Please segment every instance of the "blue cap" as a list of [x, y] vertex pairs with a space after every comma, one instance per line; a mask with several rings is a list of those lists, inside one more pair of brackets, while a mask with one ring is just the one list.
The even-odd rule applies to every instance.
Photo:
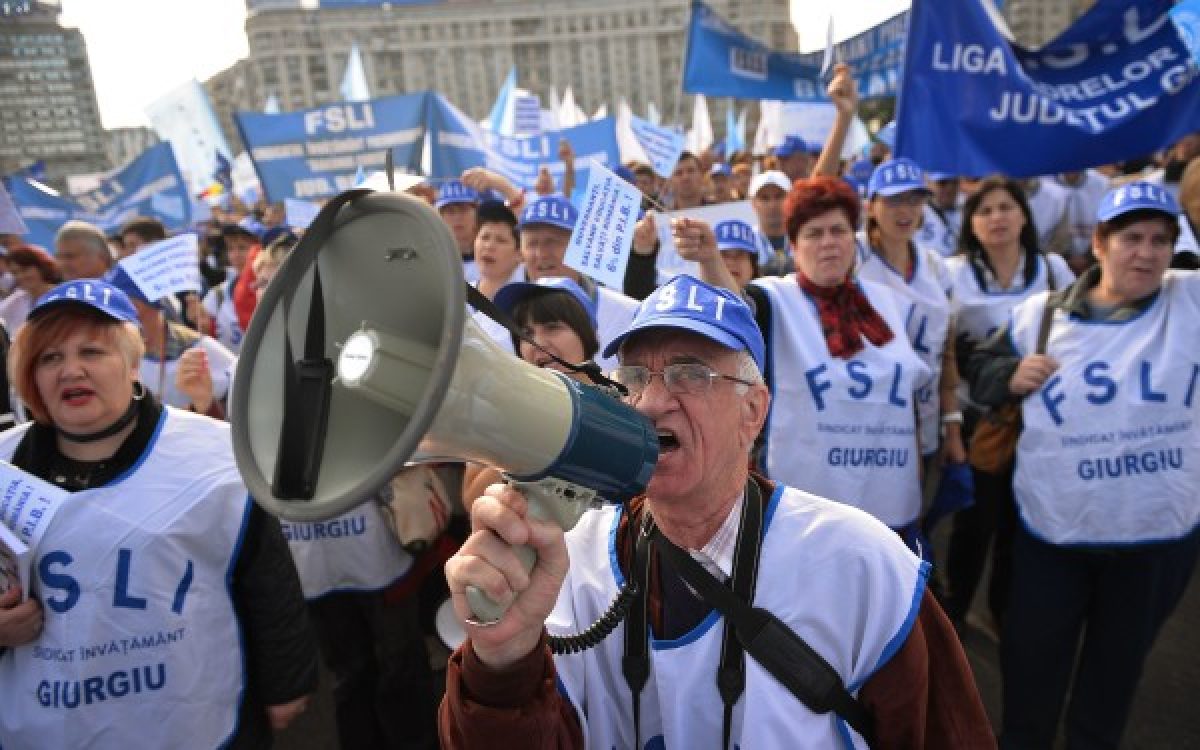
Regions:
[[1159, 211], [1176, 218], [1180, 213], [1180, 207], [1176, 199], [1161, 185], [1144, 181], [1137, 181], [1122, 185], [1108, 192], [1102, 200], [1097, 212], [1097, 219], [1101, 222], [1108, 222], [1126, 213], [1143, 210]]
[[761, 371], [765, 365], [765, 343], [750, 308], [738, 295], [726, 289], [713, 287], [689, 275], [679, 275], [668, 281], [640, 304], [630, 328], [606, 344], [603, 354], [607, 358], [616, 354], [621, 344], [633, 334], [650, 329], [678, 329], [696, 333], [732, 350], [749, 352]]
[[265, 229], [264, 225], [252, 216], [247, 216], [238, 222], [238, 226], [260, 239]]
[[571, 202], [561, 195], [540, 196], [529, 203], [522, 213], [519, 227], [523, 229], [529, 226], [546, 225], [572, 231], [575, 226], [578, 216], [578, 212]]
[[597, 327], [597, 305], [575, 280], [565, 277], [543, 277], [534, 282], [514, 282], [507, 284], [495, 294], [494, 303], [511, 316], [518, 304], [531, 297], [559, 291], [568, 293], [578, 301], [585, 311], [593, 327]]
[[28, 319], [34, 319], [48, 310], [70, 304], [78, 304], [87, 306], [97, 310], [115, 321], [138, 324], [137, 311], [126, 294], [117, 287], [97, 279], [82, 279], [66, 282], [55, 287], [39, 298], [28, 315]]
[[913, 191], [929, 192], [923, 170], [912, 160], [905, 158], [899, 158], [886, 161], [877, 167], [870, 177], [867, 188], [867, 197], [882, 196], [891, 196]]
[[759, 248], [756, 232], [752, 226], [742, 220], [730, 219], [718, 223], [714, 228], [718, 251], [741, 251], [750, 253], [757, 259]]
[[951, 180], [957, 180], [958, 176], [952, 173], [928, 171], [926, 174], [927, 179], [932, 182], [939, 182]]
[[435, 205], [437, 209], [453, 204], [466, 203], [478, 204], [481, 200], [479, 193], [475, 190], [465, 185], [461, 181], [453, 180], [443, 183], [438, 190]]
[[732, 176], [732, 170], [730, 166], [723, 162], [715, 162], [710, 169], [710, 176]]
[[805, 140], [798, 136], [786, 136], [783, 142], [775, 150], [775, 155], [779, 158], [785, 158], [797, 153], [809, 153], [811, 150]]

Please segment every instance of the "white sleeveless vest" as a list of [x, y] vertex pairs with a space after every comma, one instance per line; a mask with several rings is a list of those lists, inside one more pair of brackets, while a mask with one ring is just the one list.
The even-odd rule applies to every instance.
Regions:
[[223, 282], [208, 292], [203, 301], [205, 309], [214, 322], [214, 337], [235, 355], [239, 353], [244, 335], [233, 300], [233, 294], [237, 279], [235, 278]]
[[[167, 407], [146, 453], [131, 471], [104, 487], [74, 493], [59, 510], [36, 551], [33, 592], [44, 608], [44, 629], [36, 641], [0, 654], [0, 681], [5, 695], [0, 702], [0, 742], [6, 750], [97, 747], [110, 748], [218, 747], [233, 735], [244, 682], [240, 631], [235, 618], [229, 580], [251, 504], [232, 458], [229, 426]], [[20, 427], [0, 435], [0, 456], [9, 459], [26, 430]]]
[[288, 542], [300, 579], [306, 599], [312, 600], [334, 592], [355, 592], [376, 591], [389, 586], [410, 570], [412, 560], [387, 527], [379, 506], [371, 500], [336, 518], [318, 522], [297, 522], [281, 521], [283, 533]]
[[916, 354], [904, 333], [905, 327], [890, 290], [869, 281], [860, 282], [864, 293], [895, 334], [882, 349], [864, 341], [865, 348], [849, 360], [836, 359], [829, 354], [814, 305], [798, 286], [794, 273], [782, 278], [761, 278], [753, 282], [766, 292], [771, 305], [769, 376], [773, 391], [766, 431], [765, 468], [769, 478], [864, 510], [894, 529], [908, 525], [918, 516], [921, 501], [916, 434], [915, 393], [930, 382], [930, 370]]
[[[781, 485], [769, 501], [754, 605], [772, 611], [830, 663], [853, 694], [904, 645], [916, 618], [929, 568], [906, 549], [898, 536], [860, 512]], [[669, 642], [650, 637], [650, 677], [641, 695], [641, 742], [643, 748], [717, 748], [721, 739], [723, 710], [715, 682], [725, 621], [715, 610], [690, 633]], [[731, 733], [735, 745], [745, 750], [847, 747], [866, 748], [864, 741], [833, 714], [814, 715], [747, 654], [745, 691], [734, 708]], [[624, 623], [597, 647], [580, 654], [554, 657], [561, 690], [576, 709], [589, 748], [631, 748], [635, 746], [630, 692], [621, 670], [625, 631]], [[579, 632], [606, 611], [624, 578], [616, 565], [615, 536], [620, 509], [610, 507], [587, 513], [566, 539], [572, 564], [547, 627], [556, 634]]]
[[932, 252], [943, 258], [952, 257], [957, 251], [958, 235], [961, 229], [961, 210], [943, 211], [945, 222], [932, 206], [926, 204], [923, 208], [923, 219], [921, 228], [917, 231], [913, 238], [914, 243], [923, 250]]
[[940, 382], [943, 356], [950, 319], [950, 308], [947, 291], [949, 283], [941, 257], [919, 247], [914, 254], [914, 269], [912, 281], [908, 280], [869, 247], [865, 237], [860, 232], [858, 277], [883, 285], [893, 292], [904, 310], [906, 331], [913, 348], [931, 372], [930, 382], [916, 393], [921, 452], [925, 455], [935, 453], [939, 447], [941, 425]]
[[[1159, 297], [1138, 317], [1121, 323], [1089, 322], [1069, 318], [1065, 311], [1056, 311], [1046, 351], [1061, 365], [1040, 389], [1023, 400], [1024, 427], [1018, 443], [1014, 491], [1023, 523], [1039, 538], [1061, 545], [1134, 544], [1175, 539], [1190, 533], [1200, 522], [1200, 430], [1200, 348], [1195, 326], [1200, 317], [1200, 276], [1192, 272], [1167, 272]], [[1013, 342], [1023, 355], [1033, 352], [1046, 295], [1037, 295], [1014, 310]]]

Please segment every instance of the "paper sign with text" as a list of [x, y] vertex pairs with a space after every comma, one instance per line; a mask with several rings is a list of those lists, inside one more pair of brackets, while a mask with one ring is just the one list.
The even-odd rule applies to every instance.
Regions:
[[618, 290], [622, 288], [642, 196], [635, 187], [599, 164], [593, 162], [580, 206], [580, 213], [566, 251], [564, 264], [606, 285]]
[[683, 273], [699, 276], [698, 265], [681, 257], [676, 249], [671, 228], [671, 220], [679, 218], [691, 218], [704, 220], [712, 227], [725, 220], [736, 219], [755, 227], [759, 224], [750, 201], [738, 201], [669, 212], [665, 214], [655, 214], [654, 219], [660, 246], [656, 261], [659, 283]]
[[684, 135], [668, 128], [655, 125], [633, 115], [630, 119], [631, 129], [645, 152], [656, 174], [664, 178], [670, 178], [679, 159], [686, 146], [686, 139]]
[[[0, 539], [0, 568], [4, 569], [1, 579], [14, 570], [26, 596], [30, 593], [30, 564], [38, 545], [64, 500], [70, 496], [68, 492], [36, 477], [4, 461], [0, 461], [0, 523], [8, 533]], [[0, 586], [7, 590], [7, 585], [0, 581]]]
[[121, 260], [118, 264], [133, 280], [145, 296], [153, 302], [171, 294], [184, 291], [200, 292], [202, 288], [198, 262], [198, 241], [194, 234], [187, 233], [144, 246], [134, 254]]
[[284, 198], [286, 222], [288, 226], [298, 229], [307, 229], [320, 210], [320, 205], [314, 202], [300, 199]]

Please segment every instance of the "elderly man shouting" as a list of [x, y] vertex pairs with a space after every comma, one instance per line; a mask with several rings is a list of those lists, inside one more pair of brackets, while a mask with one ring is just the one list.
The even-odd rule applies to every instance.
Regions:
[[[866, 747], [866, 741], [836, 714], [812, 712], [742, 648], [727, 620], [683, 581], [671, 545], [641, 541], [656, 533], [683, 550], [743, 600], [772, 613], [830, 665], [874, 727], [873, 747], [988, 748], [995, 745], [964, 657], [948, 621], [925, 590], [926, 568], [889, 529], [856, 509], [771, 482], [748, 471], [748, 454], [769, 413], [770, 396], [762, 380], [765, 343], [749, 309], [736, 295], [680, 275], [645, 299], [629, 329], [608, 344], [606, 354], [620, 353], [615, 378], [629, 388], [629, 403], [655, 424], [662, 452], [645, 495], [629, 504], [588, 512], [570, 533], [528, 517], [522, 495], [496, 484], [472, 506], [473, 534], [445, 567], [456, 610], [466, 620], [465, 588], [475, 585], [512, 607], [491, 627], [465, 623], [468, 640], [451, 660], [440, 720], [443, 742], [447, 747], [600, 748], [740, 748]], [[578, 632], [599, 617], [630, 577], [639, 584], [629, 618], [593, 650], [551, 657], [544, 634]], [[532, 572], [526, 575], [511, 545], [531, 545], [539, 555]]]

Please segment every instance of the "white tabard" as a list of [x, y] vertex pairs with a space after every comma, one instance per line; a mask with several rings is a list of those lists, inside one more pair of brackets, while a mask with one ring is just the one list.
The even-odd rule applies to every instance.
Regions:
[[925, 456], [936, 452], [940, 442], [941, 410], [939, 390], [943, 357], [950, 318], [948, 294], [949, 281], [941, 257], [919, 247], [914, 249], [914, 266], [911, 280], [907, 279], [879, 255], [869, 249], [864, 236], [859, 237], [858, 278], [879, 283], [893, 292], [905, 314], [905, 328], [913, 348], [932, 373], [929, 383], [916, 393], [921, 451]]
[[[0, 707], [0, 741], [6, 750], [97, 747], [110, 748], [218, 747], [233, 735], [244, 682], [241, 640], [230, 591], [230, 577], [251, 503], [234, 464], [228, 425], [166, 407], [157, 432], [138, 465], [106, 486], [74, 493], [59, 510], [37, 549], [33, 594], [42, 604], [45, 617], [42, 634], [32, 642], [0, 654], [0, 685], [5, 685]], [[19, 427], [0, 435], [0, 457], [10, 458], [26, 428]]]
[[[1200, 428], [1200, 336], [1195, 323], [1200, 319], [1200, 276], [1193, 272], [1167, 272], [1160, 295], [1145, 312], [1125, 322], [1090, 322], [1068, 317], [1064, 311], [1056, 311], [1046, 350], [1061, 366], [1041, 388], [1023, 401], [1024, 427], [1018, 443], [1014, 491], [1023, 523], [1038, 537], [1061, 545], [1134, 544], [1175, 539], [1190, 533], [1200, 522]], [[1013, 343], [1024, 356], [1033, 351], [1046, 296], [1040, 294], [1014, 310]]]
[[[928, 567], [905, 548], [900, 538], [861, 512], [781, 485], [769, 501], [754, 606], [769, 609], [830, 663], [853, 693], [895, 654], [910, 634], [924, 590]], [[669, 642], [650, 636], [650, 675], [641, 697], [641, 739], [644, 750], [671, 748], [716, 748], [721, 741], [723, 709], [715, 681], [725, 620], [715, 610], [689, 633]], [[846, 747], [866, 748], [864, 741], [833, 714], [813, 714], [747, 654], [745, 691], [734, 708], [731, 730], [734, 746], [749, 750]], [[580, 654], [554, 657], [561, 689], [577, 710], [588, 748], [634, 748], [631, 695], [621, 669], [625, 631], [623, 623], [597, 647]], [[547, 628], [557, 634], [580, 632], [606, 611], [624, 578], [616, 565], [615, 536], [620, 511], [610, 507], [588, 513], [566, 537], [571, 565]]]
[[299, 574], [305, 597], [310, 600], [335, 592], [374, 591], [388, 587], [406, 573], [412, 565], [412, 558], [402, 547], [388, 528], [377, 503], [371, 501], [329, 520], [317, 522], [297, 522], [281, 521], [283, 533], [288, 543]]
[[779, 278], [763, 278], [752, 282], [765, 290], [772, 306], [768, 379], [772, 388], [772, 402], [766, 428], [765, 468], [769, 478], [864, 510], [893, 528], [905, 527], [915, 519], [920, 511], [915, 408], [915, 394], [930, 381], [930, 371], [911, 346], [892, 291], [870, 281], [859, 282], [865, 295], [893, 331], [893, 338], [881, 348], [864, 341], [864, 349], [848, 360], [834, 358], [828, 350], [815, 307], [799, 287], [794, 274]]

